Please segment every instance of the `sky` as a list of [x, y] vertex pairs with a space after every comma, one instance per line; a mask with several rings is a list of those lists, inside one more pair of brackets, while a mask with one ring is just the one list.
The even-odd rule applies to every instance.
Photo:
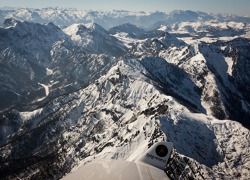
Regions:
[[83, 9], [106, 10], [112, 10], [114, 9], [119, 10], [142, 11], [150, 12], [155, 11], [160, 11], [169, 12], [175, 10], [188, 10], [201, 11], [211, 13], [221, 13], [234, 14], [244, 16], [250, 16], [250, 0], [0, 0], [0, 7], [8, 6], [13, 7], [28, 7], [33, 8], [56, 7], [71, 7], [79, 9]]

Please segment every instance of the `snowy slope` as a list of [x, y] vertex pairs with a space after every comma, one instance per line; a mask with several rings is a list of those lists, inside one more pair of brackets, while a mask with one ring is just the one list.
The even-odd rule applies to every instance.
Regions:
[[139, 36], [145, 32], [145, 30], [134, 25], [129, 23], [126, 23], [124, 24], [110, 28], [109, 31], [110, 34], [114, 34], [124, 32], [122, 33], [126, 33], [133, 38], [139, 37]]
[[[91, 39], [91, 43], [84, 46], [66, 34], [58, 27], [51, 23], [45, 25], [27, 22], [22, 22], [12, 19], [7, 19], [0, 30], [1, 41], [0, 42], [0, 54], [1, 72], [0, 74], [2, 87], [0, 91], [0, 96], [2, 100], [0, 104], [1, 110], [15, 105], [22, 107], [22, 103], [26, 104], [49, 99], [62, 94], [68, 93], [85, 86], [92, 82], [101, 75], [106, 72], [111, 65], [118, 60], [112, 56], [118, 56], [125, 52], [126, 47], [115, 38], [109, 35], [104, 29], [97, 25], [89, 26], [86, 33]], [[42, 84], [50, 89], [49, 96], [46, 87], [45, 89], [39, 84]], [[91, 53], [98, 53], [96, 54], [86, 54], [86, 52]], [[85, 39], [84, 33], [82, 39]]]
[[[85, 163], [94, 159], [110, 158], [115, 159], [126, 159], [133, 162], [143, 152], [156, 141], [160, 141], [166, 138], [174, 143], [174, 147], [177, 152], [195, 160], [200, 163], [205, 177], [210, 179], [209, 174], [213, 173], [214, 177], [226, 179], [240, 177], [244, 179], [249, 176], [249, 158], [248, 153], [250, 149], [249, 138], [250, 132], [240, 124], [229, 120], [221, 121], [211, 116], [194, 113], [181, 104], [174, 98], [164, 94], [152, 84], [152, 79], [147, 77], [148, 72], [138, 60], [119, 61], [107, 74], [88, 87], [72, 94], [55, 99], [45, 107], [28, 113], [16, 111], [10, 113], [16, 116], [16, 121], [23, 122], [16, 132], [6, 138], [9, 143], [1, 147], [3, 154], [2, 162], [6, 162], [11, 153], [13, 161], [17, 162], [19, 158], [25, 158], [33, 173], [30, 177], [41, 177], [48, 178], [49, 174], [45, 173], [47, 168], [54, 170], [53, 177], [57, 178], [62, 176], [65, 171], [77, 165]], [[19, 165], [6, 164], [2, 167], [7, 177], [13, 177], [8, 168], [18, 168], [17, 175], [23, 179], [30, 170], [25, 170], [27, 163], [19, 163]], [[34, 165], [31, 159], [37, 159], [39, 163]], [[18, 137], [25, 137], [21, 142]], [[7, 125], [1, 127], [7, 130]], [[51, 155], [57, 159], [51, 159]], [[39, 160], [39, 156], [44, 159]]]
[[[155, 75], [158, 82], [159, 80], [167, 90], [174, 88], [174, 92], [178, 92], [176, 85], [182, 89], [188, 89], [181, 86], [180, 80], [176, 81], [171, 85], [164, 79], [171, 76], [167, 75], [168, 70], [163, 70], [169, 63], [180, 68], [179, 70], [170, 70], [170, 74], [179, 72], [181, 69], [186, 73], [185, 77], [190, 77], [191, 81], [195, 84], [193, 89], [191, 83], [185, 83], [189, 90], [189, 91], [184, 90], [187, 94], [183, 92], [177, 93], [192, 104], [195, 104], [198, 108], [201, 99], [202, 108], [199, 109], [209, 115], [212, 115], [220, 119], [234, 119], [248, 126], [248, 113], [243, 108], [245, 103], [249, 105], [248, 95], [246, 95], [248, 85], [243, 86], [240, 79], [237, 80], [236, 71], [242, 73], [241, 77], [248, 83], [249, 78], [248, 71], [235, 70], [236, 68], [244, 64], [248, 67], [249, 51], [249, 40], [235, 37], [235, 39], [231, 41], [226, 39], [222, 41], [219, 40], [210, 42], [211, 41], [204, 42], [202, 38], [196, 37], [193, 42], [187, 41], [184, 43], [181, 39], [185, 40], [185, 38], [178, 38], [166, 32], [164, 37], [158, 37], [138, 42], [131, 48], [129, 56], [133, 58], [158, 57], [163, 58], [162, 65], [155, 67], [150, 65], [148, 66], [151, 70], [154, 77]], [[241, 114], [245, 114], [242, 119]], [[159, 75], [155, 72], [160, 71]], [[240, 63], [239, 59], [243, 59]], [[235, 107], [235, 103], [239, 105]], [[244, 102], [242, 106], [242, 101]]]
[[[1, 109], [10, 106], [24, 102], [25, 103], [34, 100], [34, 99], [45, 95], [43, 88], [38, 84], [45, 75], [46, 77], [46, 68], [50, 66], [52, 62], [50, 55], [51, 46], [57, 41], [61, 39], [67, 39], [67, 37], [58, 27], [51, 23], [44, 25], [26, 22], [22, 22], [12, 19], [6, 19], [1, 29], [0, 27], [0, 38], [1, 36], [0, 46], [1, 80], [2, 87], [0, 91], [2, 101], [1, 102]], [[16, 96], [17, 93], [18, 99]]]

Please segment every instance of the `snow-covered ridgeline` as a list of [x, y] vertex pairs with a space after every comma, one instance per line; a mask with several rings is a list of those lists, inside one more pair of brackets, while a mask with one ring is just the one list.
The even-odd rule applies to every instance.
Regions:
[[[154, 142], [163, 140], [165, 137], [174, 143], [174, 147], [179, 153], [196, 160], [202, 167], [201, 171], [209, 178], [209, 174], [213, 173], [216, 178], [229, 178], [238, 176], [240, 171], [242, 177], [249, 176], [248, 168], [250, 161], [248, 154], [250, 150], [250, 145], [249, 140], [250, 132], [239, 123], [233, 121], [227, 120], [222, 121], [210, 116], [204, 114], [192, 112], [184, 106], [177, 102], [175, 98], [163, 94], [156, 88], [151, 83], [150, 79], [144, 75], [147, 71], [138, 60], [133, 60], [129, 61], [121, 61], [109, 71], [107, 75], [101, 77], [96, 83], [68, 96], [56, 99], [42, 110], [30, 112], [30, 118], [28, 112], [20, 112], [21, 119], [25, 118], [25, 122], [29, 122], [35, 115], [39, 117], [40, 121], [35, 124], [43, 124], [43, 121], [47, 121], [45, 117], [49, 115], [51, 122], [57, 119], [58, 114], [61, 114], [59, 124], [64, 125], [59, 128], [52, 123], [50, 127], [51, 131], [46, 132], [43, 136], [48, 144], [59, 140], [58, 146], [66, 150], [67, 154], [60, 154], [64, 157], [74, 157], [70, 160], [76, 165], [84, 164], [95, 159], [126, 159], [132, 162]], [[235, 164], [235, 158], [241, 165]], [[63, 145], [59, 142], [64, 142], [67, 140]], [[220, 173], [223, 168], [223, 175]]]
[[52, 22], [60, 26], [68, 26], [75, 23], [87, 23], [96, 22], [102, 26], [107, 29], [128, 22], [140, 26], [145, 27], [145, 25], [150, 26], [149, 29], [159, 24], [159, 22], [166, 22], [166, 24], [173, 24], [177, 22], [195, 22], [210, 21], [227, 22], [231, 21], [248, 23], [250, 22], [250, 18], [248, 17], [230, 16], [232, 15], [211, 14], [200, 12], [189, 11], [185, 11], [177, 10], [169, 13], [163, 12], [136, 12], [116, 10], [108, 11], [83, 10], [79, 10], [72, 8], [46, 8], [40, 9], [16, 8], [18, 9], [6, 10], [4, 9], [0, 10], [3, 17], [3, 19], [12, 18], [16, 18], [23, 21], [29, 21], [41, 23], [47, 23]]

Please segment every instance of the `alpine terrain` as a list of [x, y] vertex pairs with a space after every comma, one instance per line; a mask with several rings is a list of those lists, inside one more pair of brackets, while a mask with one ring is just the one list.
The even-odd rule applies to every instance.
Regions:
[[74, 9], [58, 8], [32, 9], [24, 8], [0, 9], [0, 163], [0, 179], [59, 179], [75, 169], [96, 159], [114, 159], [134, 161], [157, 141], [169, 141], [173, 143], [174, 149], [165, 170], [167, 176], [172, 179], [240, 179], [245, 180], [250, 179], [250, 18], [237, 16], [188, 11], [158, 12], [154, 13], [122, 11], [82, 11]]

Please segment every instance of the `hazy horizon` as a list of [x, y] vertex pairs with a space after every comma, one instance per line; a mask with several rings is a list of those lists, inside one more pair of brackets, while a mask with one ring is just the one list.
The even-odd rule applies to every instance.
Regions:
[[108, 10], [106, 11], [113, 10], [125, 10], [137, 12], [141, 11], [150, 12], [161, 11], [166, 12], [170, 12], [174, 10], [185, 10], [200, 11], [208, 13], [212, 13], [216, 14], [220, 13], [225, 14], [229, 14], [243, 16], [250, 16], [250, 12], [249, 10], [250, 4], [250, 0], [241, 0], [240, 2], [235, 0], [219, 0], [221, 1], [213, 0], [206, 1], [204, 0], [188, 0], [190, 1], [182, 0], [154, 0], [156, 1], [148, 0], [135, 0], [137, 1], [129, 0], [126, 1], [122, 0], [92, 0], [91, 2], [87, 0], [75, 1], [73, 2], [69, 0], [45, 0], [41, 2], [37, 2], [29, 0], [9, 0], [6, 2], [0, 2], [0, 7], [5, 7], [28, 8], [38, 8], [38, 9], [50, 7], [75, 8], [79, 10]]

